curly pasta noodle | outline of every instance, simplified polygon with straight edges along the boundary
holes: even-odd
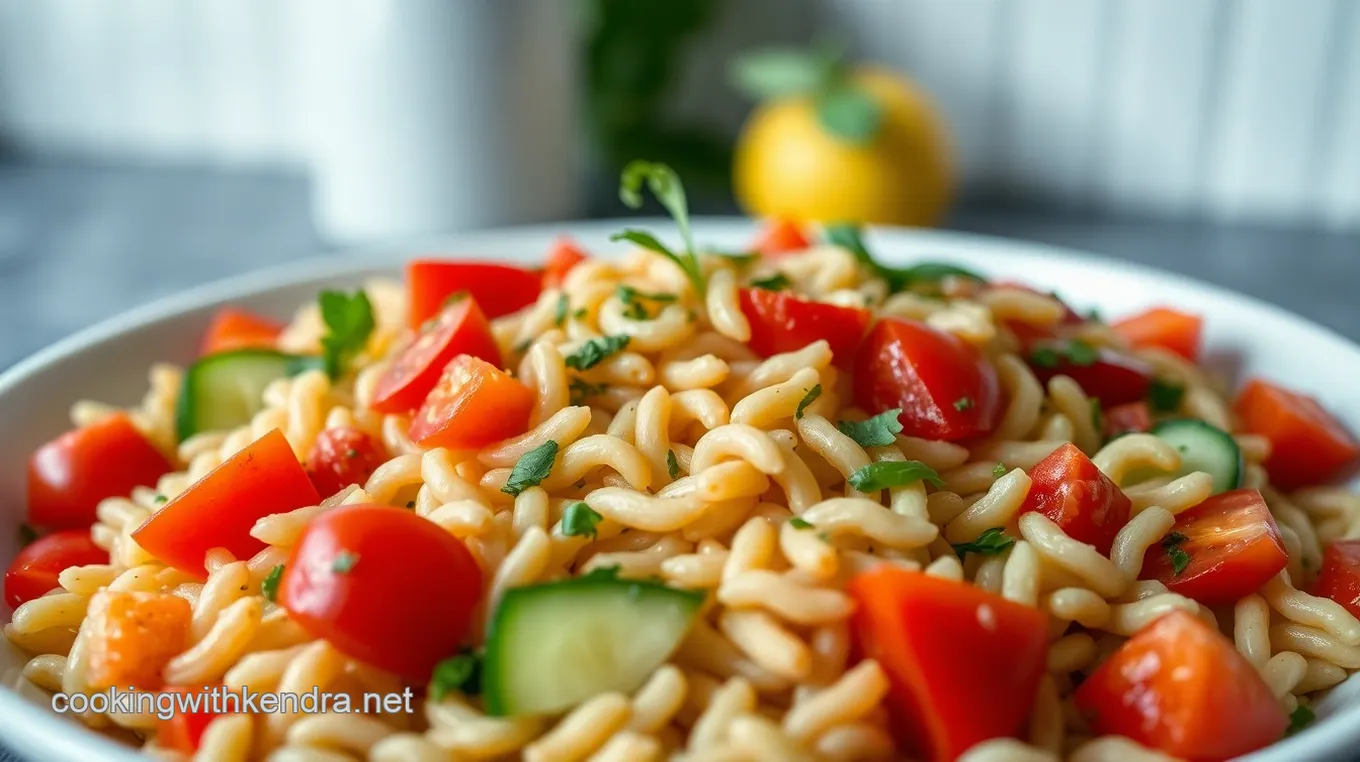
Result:
[[[415,712],[223,715],[207,723],[195,760],[652,762],[853,762],[901,759],[889,706],[890,668],[856,649],[859,606],[850,579],[883,566],[965,583],[1041,612],[1048,623],[1042,678],[1018,737],[987,740],[959,759],[1103,762],[1170,759],[1123,737],[1094,735],[1072,701],[1077,686],[1143,627],[1172,611],[1186,611],[1223,632],[1286,710],[1312,705],[1360,666],[1360,622],[1337,602],[1308,593],[1328,542],[1360,536],[1360,497],[1346,488],[1314,485],[1286,492],[1270,483],[1271,441],[1238,427],[1222,389],[1206,370],[1165,349],[1133,349],[1108,325],[1069,323],[1065,305],[1052,295],[949,276],[927,291],[899,290],[841,246],[819,245],[769,261],[700,254],[703,290],[671,259],[640,249],[612,262],[587,258],[521,310],[491,320],[491,337],[533,402],[523,433],[470,450],[423,446],[410,437],[411,415],[372,410],[379,383],[414,342],[403,285],[378,279],[365,284],[376,328],[337,379],[315,369],[266,384],[253,414],[239,425],[178,440],[176,418],[185,371],[164,363],[150,369],[146,395],[131,408],[78,400],[69,411],[77,427],[123,413],[173,465],[170,474],[99,502],[90,537],[108,558],[58,571],[54,590],[17,606],[4,636],[30,656],[21,675],[41,690],[76,692],[98,687],[110,631],[101,621],[110,595],[147,596],[185,614],[154,666],[163,685],[358,695],[415,689]],[[462,542],[483,574],[464,647],[484,648],[495,612],[510,590],[601,572],[703,592],[705,600],[673,654],[633,685],[604,690],[553,716],[492,716],[483,697],[415,683],[352,657],[273,600],[276,575],[316,519],[342,506],[368,503],[406,509]],[[1230,433],[1242,453],[1244,485],[1262,492],[1290,557],[1286,569],[1230,606],[1206,607],[1142,573],[1144,562],[1215,489],[1213,473],[1181,473],[1181,452],[1158,436],[1140,432],[1107,439],[1092,411],[1096,394],[1066,375],[1036,374],[1021,340],[1027,330],[1052,331],[1143,360],[1159,381],[1186,389],[1170,415],[1195,417]],[[742,308],[741,290],[779,273],[803,299],[921,321],[973,345],[994,369],[1000,388],[996,420],[983,435],[948,442],[889,430],[849,434],[880,410],[862,409],[848,361],[823,337],[791,351],[761,357],[748,343],[758,326]],[[326,430],[358,429],[382,450],[386,460],[335,493],[255,521],[249,535],[265,547],[241,559],[214,548],[197,575],[174,569],[132,537],[160,507],[266,434],[278,429],[302,463]],[[1131,511],[1106,554],[1079,539],[1080,531],[1026,506],[1037,463],[1072,442],[1130,498]],[[79,720],[176,759],[153,714],[85,714]],[[316,355],[328,330],[316,304],[301,307],[277,341],[281,351]],[[868,466],[916,460],[940,476],[856,490],[851,479]],[[535,484],[511,486],[518,465],[552,442],[557,451]],[[413,563],[412,582],[430,602],[456,580],[425,579]]]

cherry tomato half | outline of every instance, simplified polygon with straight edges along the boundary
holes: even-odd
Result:
[[[387,455],[381,445],[365,432],[353,427],[337,427],[323,430],[318,436],[307,458],[307,472],[319,495],[328,497],[353,484],[363,485],[376,469],[387,460]]]
[[[475,299],[487,317],[493,319],[516,311],[535,302],[542,288],[542,276],[536,272],[508,264],[464,261],[430,260],[416,260],[407,265],[409,325],[418,331],[425,322],[439,313],[453,294],[466,291]]]
[[[445,306],[436,317],[422,326],[414,342],[398,354],[391,365],[377,381],[371,406],[375,411],[386,413],[404,413],[419,407],[436,384],[448,363],[457,355],[472,355],[499,367],[501,358],[487,319],[475,299],[470,297],[457,300]]]
[[[1038,511],[1056,523],[1073,539],[1093,545],[1103,554],[1108,555],[1116,534],[1127,523],[1132,501],[1073,444],[1067,443],[1036,464],[1029,472],[1033,483],[1020,512]]]
[[[28,523],[41,528],[66,528],[87,527],[96,521],[95,509],[101,500],[114,496],[127,496],[135,486],[153,486],[161,476],[172,470],[170,462],[139,432],[126,415],[116,414],[86,427],[68,432],[36,450],[27,465]]]
[[[109,553],[93,543],[88,530],[63,530],[40,538],[21,550],[5,573],[4,582],[5,602],[12,608],[42,596],[58,587],[58,574],[69,567],[109,563]]]
[[[439,381],[410,423],[409,433],[413,440],[427,447],[445,447],[456,450],[476,448],[525,432],[528,427],[529,416],[535,401],[534,392],[504,372],[477,358],[461,355],[449,363]]]

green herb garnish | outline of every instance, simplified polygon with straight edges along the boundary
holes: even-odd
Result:
[[[154,497],[153,501],[155,504],[160,505],[168,502],[168,497],[163,494],[158,494]]]
[[[514,466],[506,483],[501,489],[502,492],[516,497],[526,489],[538,485],[550,472],[559,449],[558,442],[550,440],[522,455]]]
[[[597,384],[591,383],[579,378],[572,378],[569,383],[569,400],[571,405],[579,405],[584,404],[589,397],[596,396],[604,393],[609,388],[605,383]]]
[[[1173,413],[1179,410],[1185,394],[1185,388],[1180,385],[1154,378],[1149,388],[1147,398],[1151,408],[1154,412]]]
[[[586,536],[593,540],[597,538],[597,527],[603,516],[591,508],[583,501],[574,501],[565,505],[561,521],[563,536]]]
[[[911,267],[900,268],[884,265],[876,261],[868,250],[862,239],[860,228],[853,224],[839,223],[823,226],[828,242],[849,250],[861,264],[886,281],[892,291],[896,292],[922,285],[935,286],[946,277],[957,277],[985,283],[983,276],[964,268],[944,263],[925,262]]]
[[[680,474],[680,468],[674,450],[668,450],[666,459],[668,475],[671,479],[675,479]]]
[[[887,488],[903,486],[923,480],[938,488],[945,485],[936,470],[919,461],[882,461],[869,464],[855,471],[848,480],[851,487],[861,492],[871,492]]]
[[[684,187],[673,169],[664,163],[635,160],[626,165],[621,174],[619,196],[625,205],[633,209],[641,208],[643,200],[641,190],[644,183],[674,219],[680,232],[684,247],[683,252],[673,252],[651,234],[641,230],[626,230],[611,236],[611,241],[626,240],[661,254],[677,264],[690,280],[697,294],[701,296],[705,293],[705,283],[693,242]]]
[[[1171,532],[1162,540],[1161,545],[1168,555],[1172,564],[1173,576],[1178,577],[1184,572],[1191,560],[1191,556],[1180,546],[1190,539],[1184,534],[1177,532]]]
[[[1072,339],[1056,344],[1048,344],[1036,347],[1030,352],[1030,363],[1035,366],[1049,369],[1056,368],[1065,361],[1073,366],[1084,367],[1094,365],[1099,359],[1100,355],[1098,349],[1086,341],[1079,339]]]
[[[885,411],[861,422],[843,420],[836,423],[838,429],[862,447],[880,447],[892,444],[903,428],[897,417],[902,413],[900,408]]]
[[[795,414],[795,419],[803,419],[806,408],[818,399],[822,393],[822,388],[819,383],[810,388],[798,405]]]
[[[786,289],[791,285],[791,281],[782,273],[776,273],[772,275],[764,278],[754,279],[750,281],[750,286],[761,289],[774,291],[778,291]]]
[[[283,574],[285,570],[285,564],[276,564],[262,582],[261,587],[261,594],[267,600],[272,602],[276,601],[277,591]]]
[[[565,323],[569,313],[569,301],[567,295],[563,292],[559,297],[555,307],[554,320],[554,324],[558,327],[562,327]]]
[[[324,290],[318,297],[320,312],[327,331],[321,339],[324,367],[328,375],[333,379],[339,378],[348,362],[363,350],[375,327],[375,322],[371,304],[365,292],[361,289],[350,295],[338,291]]]
[[[815,528],[813,524],[799,517],[794,517],[789,520],[790,526],[797,530],[807,530]]]
[[[986,530],[975,540],[971,542],[951,545],[961,559],[969,552],[985,555],[994,555],[1002,553],[1017,541],[1013,538],[1005,535],[1003,527],[993,527]]]
[[[965,411],[973,407],[974,404],[972,398],[964,396],[954,401],[953,406],[957,411]]]
[[[480,694],[482,665],[482,655],[465,647],[458,655],[444,659],[437,664],[432,674],[429,689],[429,696],[437,702],[453,691],[469,696]]]
[[[334,573],[348,573],[356,566],[359,561],[359,555],[347,550],[341,550],[333,560],[331,568]]]
[[[1315,721],[1316,717],[1315,712],[1305,705],[1299,705],[1290,715],[1290,721],[1285,733],[1285,737],[1291,736],[1305,729]]]
[[[1089,398],[1089,402],[1091,411],[1091,418],[1093,427],[1096,432],[1100,432],[1104,429],[1103,409],[1099,398]]]
[[[1008,469],[1004,463],[998,462],[991,471],[994,478],[999,478],[1005,475]]]
[[[613,335],[588,340],[584,345],[565,358],[565,365],[576,370],[586,370],[595,366],[607,357],[625,349],[630,341],[630,337],[626,335]]]

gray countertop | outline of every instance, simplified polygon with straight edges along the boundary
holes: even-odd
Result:
[[[310,223],[309,186],[305,176],[274,171],[232,172],[211,169],[0,162],[0,325],[0,369],[68,334],[144,302],[198,284],[327,250]],[[1068,246],[1185,274],[1271,301],[1355,339],[1360,339],[1360,236],[1092,216],[994,201],[964,204],[949,223],[952,228]],[[599,210],[603,216],[622,212],[605,204]],[[0,747],[0,762],[14,759]],[[730,211],[721,206],[697,211]]]

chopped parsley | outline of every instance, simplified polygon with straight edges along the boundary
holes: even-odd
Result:
[[[880,447],[892,444],[903,428],[898,418],[902,411],[899,407],[876,415],[861,422],[842,420],[837,423],[838,429],[862,447]]]
[[[762,257],[758,252],[738,252],[721,250],[707,245],[704,249],[707,253],[727,259],[733,266],[740,270],[750,266],[750,265]]]
[[[957,277],[980,282],[986,282],[982,276],[970,270],[946,263],[926,262],[909,267],[901,268],[884,265],[875,260],[863,242],[858,225],[842,223],[823,226],[827,241],[850,251],[861,264],[887,282],[890,289],[895,292],[923,286],[938,289],[938,285],[945,277]]]
[[[791,282],[783,273],[778,272],[770,276],[764,278],[752,279],[749,285],[755,288],[774,291],[778,291],[790,288]]]
[[[1185,394],[1185,388],[1180,385],[1154,378],[1149,388],[1147,398],[1151,408],[1154,412],[1173,413],[1179,410]]]
[[[1005,475],[1008,469],[1003,462],[998,462],[991,471],[994,478],[999,478]]]
[[[798,405],[795,414],[795,419],[803,419],[806,408],[822,395],[822,388],[819,383],[808,390],[803,398]]]
[[[1097,433],[1103,431],[1104,426],[1104,422],[1102,405],[1099,398],[1089,398],[1092,424],[1094,429]]]
[[[359,555],[347,550],[341,550],[333,560],[331,568],[333,572],[341,574],[351,572],[359,561]]]
[[[598,384],[591,383],[579,378],[572,378],[569,384],[569,400],[572,405],[578,405],[583,404],[588,398],[602,394],[608,390],[608,386],[602,383]]]
[[[279,564],[274,566],[262,582],[261,587],[261,593],[265,599],[272,602],[276,601],[277,591],[283,574],[285,570],[285,564]]]
[[[953,402],[953,407],[958,411],[965,411],[972,408],[974,404],[973,400],[969,397],[965,396],[958,399]]]
[[[502,492],[516,497],[526,489],[536,486],[548,475],[555,461],[559,448],[558,443],[552,439],[522,455],[514,466],[506,483],[501,489]]]
[[[166,503],[168,501],[168,497],[163,494],[157,494],[154,499],[153,502],[158,505]]]
[[[1316,717],[1315,712],[1305,705],[1299,705],[1290,715],[1290,721],[1285,733],[1285,737],[1291,736],[1305,729],[1315,721]]]
[[[680,468],[674,450],[668,450],[666,461],[668,474],[670,478],[675,479],[680,474]]]
[[[919,461],[909,460],[907,461],[882,461],[869,464],[857,470],[849,477],[848,482],[852,488],[862,492],[871,492],[887,488],[903,486],[922,480],[941,488],[944,484],[935,469]]]
[[[1037,367],[1051,369],[1059,367],[1064,362],[1074,366],[1083,367],[1094,365],[1099,359],[1099,350],[1084,340],[1075,338],[1056,344],[1046,344],[1035,347],[1031,352],[1029,358],[1031,364]]]
[[[332,379],[339,378],[348,362],[363,350],[376,325],[371,304],[365,292],[361,289],[350,295],[340,291],[323,290],[317,300],[326,331],[321,340],[323,352],[323,368]]]
[[[444,659],[437,664],[432,674],[429,689],[429,696],[437,702],[453,691],[469,696],[480,694],[481,687],[482,655],[465,647],[458,655]]]
[[[978,538],[971,542],[951,545],[961,559],[969,552],[985,555],[994,555],[1002,553],[1016,542],[1014,538],[1007,536],[1002,527],[993,527],[984,531]]]
[[[565,358],[565,365],[576,370],[584,370],[594,367],[607,357],[625,349],[631,339],[626,335],[614,335],[591,339],[580,348]]]
[[[1173,531],[1162,540],[1161,545],[1168,555],[1173,569],[1173,576],[1178,577],[1185,571],[1191,560],[1191,556],[1180,546],[1188,541],[1188,537],[1181,533]]]
[[[565,323],[569,313],[570,307],[567,295],[563,292],[559,297],[555,307],[554,320],[554,324],[558,327],[562,327]]]
[[[572,501],[565,505],[561,521],[563,536],[585,536],[593,540],[597,538],[597,527],[603,516],[591,508],[583,501]]]
[[[794,517],[789,520],[790,526],[797,530],[807,530],[815,528],[813,524],[799,517]]]
[[[626,240],[661,254],[679,266],[694,286],[696,294],[702,296],[705,292],[705,284],[691,234],[687,200],[683,185],[674,170],[664,163],[635,160],[626,165],[621,174],[619,196],[625,205],[633,209],[641,208],[643,202],[641,190],[644,183],[661,204],[674,218],[685,248],[678,253],[672,251],[648,232],[637,230],[626,230],[611,236],[611,241]]]
[[[676,296],[672,294],[662,293],[648,294],[626,285],[619,285],[616,290],[617,297],[625,304],[624,316],[634,320],[643,321],[653,319],[644,302],[650,301],[658,303],[675,302]]]
[[[528,338],[513,347],[513,351],[517,354],[522,354],[528,350],[533,344],[533,338]]]

